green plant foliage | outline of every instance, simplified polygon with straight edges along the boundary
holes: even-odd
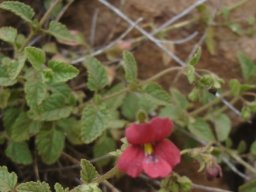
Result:
[[[251,59],[247,57],[244,53],[239,53],[238,55],[238,59],[241,66],[243,78],[246,80],[251,80],[251,78],[255,76],[256,68],[256,66]]]
[[[85,106],[85,107],[82,114],[81,125],[81,139],[82,139],[84,143],[90,143],[92,142],[103,133],[104,130],[106,130],[106,126],[108,119],[108,112],[105,106],[95,106],[87,105],[89,106]]]
[[[8,157],[14,162],[18,164],[28,165],[32,163],[32,155],[30,151],[26,142],[22,142],[18,143],[16,142],[12,142],[10,141],[5,151],[6,156]]]
[[[70,41],[74,40],[73,36],[71,34],[68,30],[66,26],[59,22],[55,21],[51,21],[49,25],[49,27],[47,31],[49,34],[53,36],[57,39],[61,41]]]
[[[8,106],[8,102],[11,95],[11,91],[8,89],[0,88],[0,109],[3,109],[7,107]]]
[[[80,171],[81,180],[86,183],[90,183],[96,178],[98,174],[95,168],[88,160],[84,159],[82,159],[80,163],[81,165],[81,173]]]
[[[90,90],[94,91],[98,91],[105,87],[108,83],[108,80],[107,73],[103,65],[95,58],[88,58],[90,59],[86,60],[86,65],[88,76],[88,80],[87,85]]]
[[[42,182],[36,181],[38,182],[29,182],[23,183],[18,185],[16,189],[17,191],[18,192],[51,192],[50,187],[47,183],[43,182]]]
[[[201,118],[197,118],[195,121],[195,122],[190,123],[188,126],[188,128],[190,132],[201,140],[206,141],[214,141],[215,139],[213,132],[210,127],[208,123]]]
[[[248,182],[244,184],[239,187],[239,192],[254,192],[256,188],[256,179],[253,179]]]
[[[42,66],[45,62],[46,61],[46,57],[45,52],[41,49],[33,47],[26,47],[25,50],[25,54],[27,58],[34,68],[35,69],[39,71],[42,70]]]
[[[17,175],[13,172],[9,173],[7,169],[8,168],[4,166],[0,166],[0,191],[2,192],[6,192],[13,191],[17,183]]]
[[[199,62],[201,58],[202,52],[202,48],[200,47],[198,47],[196,51],[189,61],[188,60],[188,64],[194,66],[199,63]]]
[[[11,44],[14,44],[16,40],[17,32],[17,30],[15,28],[11,27],[1,27],[0,30],[0,39]]]
[[[32,18],[34,17],[35,13],[33,9],[28,5],[18,1],[5,1],[1,3],[0,6],[1,9],[7,10],[22,18],[25,21],[29,23],[32,23]]]
[[[230,120],[228,116],[224,114],[219,114],[215,116],[214,116],[212,120],[212,121],[215,125],[215,130],[217,138],[220,141],[225,141],[228,137],[231,130],[231,124]]]
[[[50,83],[58,83],[65,82],[69,80],[74,78],[75,77],[79,74],[79,70],[77,69],[73,66],[69,64],[62,62],[54,60],[52,60],[48,62],[48,66],[51,72],[49,77],[48,75],[48,79]]]
[[[250,153],[254,155],[255,157],[256,155],[256,141],[254,141],[251,145],[250,149]]]
[[[124,61],[123,65],[125,73],[125,79],[126,79],[128,83],[135,83],[137,80],[138,73],[137,68],[137,63],[132,53],[126,51],[126,52],[123,53],[123,59]]]
[[[69,192],[69,189],[68,188],[64,189],[59,183],[56,183],[54,186],[54,188],[55,192]]]
[[[65,137],[63,133],[63,132],[60,131],[54,128],[50,130],[42,130],[37,134],[36,139],[36,147],[40,156],[41,156],[42,160],[47,164],[52,164],[56,162],[60,156],[64,148],[65,141]]]

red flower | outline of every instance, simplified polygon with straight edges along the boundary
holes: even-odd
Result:
[[[118,159],[117,164],[118,168],[132,177],[137,177],[141,172],[145,172],[148,176],[152,178],[165,177],[169,175],[172,171],[173,167],[180,162],[180,150],[170,141],[164,138],[171,134],[173,126],[173,124],[171,120],[167,118],[153,118],[150,122],[146,123],[137,124],[135,123],[130,125],[126,130],[125,135],[130,145],[128,146]]]

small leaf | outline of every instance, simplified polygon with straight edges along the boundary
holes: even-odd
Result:
[[[34,17],[35,13],[33,9],[30,6],[18,1],[5,1],[0,4],[0,8],[7,10],[22,18],[23,20],[27,22],[32,23],[32,18]]]
[[[109,153],[110,152],[115,151],[116,147],[115,141],[111,138],[106,136],[103,136],[98,140],[94,146],[93,150],[93,154],[94,158],[101,157]],[[105,160],[97,161],[97,165],[102,166],[104,166],[108,164],[110,159],[103,159]]]
[[[98,174],[95,168],[88,160],[84,159],[82,159],[80,163],[82,169],[80,173],[81,179],[83,182],[88,183],[92,182],[94,178],[95,179],[96,178]]]
[[[160,102],[161,103],[165,104],[169,104],[171,100],[171,98],[168,92],[163,89],[159,84],[155,83],[150,83],[146,85],[143,89],[145,92],[147,94],[153,98],[151,99],[154,99]]]
[[[9,43],[14,44],[16,39],[17,34],[17,30],[15,28],[11,27],[1,27],[0,30],[0,39],[4,41]]]
[[[256,186],[256,179],[253,179],[249,181],[239,187],[239,192],[255,192]]]
[[[123,54],[124,65],[123,63],[123,65],[125,73],[125,77],[128,83],[135,83],[137,80],[138,73],[137,70],[137,64],[135,59],[132,53],[127,51],[126,50]]]
[[[43,182],[38,182],[40,181],[35,182],[31,182],[33,181],[24,183],[18,185],[16,189],[17,191],[18,192],[51,192],[50,187],[47,183]]]
[[[15,191],[15,187],[17,183],[17,175],[13,172],[9,173],[6,166],[0,166],[0,191],[2,192],[6,192]]]
[[[5,151],[6,156],[8,157],[14,162],[18,164],[28,165],[32,163],[33,162],[32,157],[32,155],[30,151],[26,142],[17,143],[15,142],[9,142],[7,147]]]
[[[65,137],[63,133],[55,129],[51,129],[53,130],[48,130],[40,131],[38,135],[37,133],[36,140],[36,145],[38,152],[42,159],[46,164],[52,164],[56,162],[60,156],[62,152],[64,147]]]
[[[231,129],[231,124],[230,120],[228,116],[224,114],[220,114],[216,116],[213,117],[212,121],[215,125],[215,130],[217,137],[218,140],[221,141],[225,141],[228,137],[230,133]]]
[[[178,90],[173,88],[171,91],[171,99],[173,104],[174,102],[174,104],[179,106],[180,108],[185,109],[189,106],[189,103],[185,96],[180,92]]]
[[[25,50],[25,54],[27,58],[34,68],[39,71],[42,69],[42,65],[45,63],[46,59],[46,57],[45,52],[41,49],[33,47],[26,47]]]
[[[243,78],[246,80],[250,80],[253,76],[255,76],[256,69],[255,65],[252,60],[247,57],[244,53],[239,53],[238,56],[239,61],[241,66]]]
[[[193,134],[200,139],[204,141],[214,141],[215,139],[214,135],[208,123],[202,119],[201,118],[197,118],[195,122],[189,124],[188,127],[189,131]]]
[[[106,120],[108,112],[105,107],[106,106],[86,106],[83,111],[82,115],[81,124],[81,134],[82,140],[86,143],[90,143],[94,141],[97,137],[101,135],[106,128]]]
[[[195,66],[197,63],[198,65],[198,63],[200,59],[202,54],[202,50],[201,47],[198,47],[196,51],[189,61],[188,60],[188,64],[189,64],[193,66]]]
[[[94,91],[98,91],[105,87],[108,83],[108,79],[106,70],[100,62],[95,58],[89,58],[87,64],[86,62],[86,66],[88,73],[88,81],[87,85],[90,90]]]
[[[190,84],[192,84],[195,80],[196,78],[195,73],[195,69],[193,65],[187,65],[185,71],[187,78]]]
[[[69,64],[55,60],[52,60],[48,62],[48,66],[52,71],[53,72],[51,77],[50,78],[50,83],[58,83],[65,82],[69,80],[74,78],[75,77],[79,74],[79,70],[73,66]]]
[[[216,53],[216,43],[214,38],[215,36],[215,31],[213,27],[208,27],[207,31],[206,32],[206,37],[205,42],[208,50],[211,55],[215,55]]]
[[[236,79],[231,79],[229,82],[229,86],[232,94],[235,96],[239,96],[241,90],[241,86],[240,82]]]
[[[69,192],[69,189],[68,188],[64,189],[61,185],[62,184],[56,183],[54,186],[54,188],[55,192]]]
[[[9,99],[11,95],[11,91],[9,89],[5,89],[1,88],[3,89],[0,88],[0,109],[3,109],[7,107]]]
[[[73,41],[74,39],[70,32],[69,31],[66,26],[59,22],[55,21],[51,21],[49,25],[49,28],[47,32],[56,38],[61,41]]]
[[[247,147],[247,143],[243,140],[241,140],[238,145],[237,148],[237,152],[240,154],[244,153],[246,151]]]
[[[255,157],[256,155],[256,141],[254,141],[251,145],[250,149],[250,153],[254,155]]]

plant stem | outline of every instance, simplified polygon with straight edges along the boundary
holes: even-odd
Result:
[[[50,6],[44,15],[41,19],[39,23],[41,27],[43,26],[49,17],[55,7],[61,0],[57,0],[53,2],[53,4],[52,2]]]
[[[110,178],[111,178],[119,172],[116,166],[114,167],[104,174],[99,176],[95,178],[92,182],[99,183],[100,183]]]

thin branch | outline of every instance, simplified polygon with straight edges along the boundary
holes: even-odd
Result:
[[[194,189],[198,189],[208,192],[233,192],[229,190],[220,189],[220,188],[211,187],[203,185],[201,185],[193,183],[192,186]]]
[[[99,13],[99,9],[96,9],[93,15],[92,20],[91,30],[90,41],[91,46],[93,46],[95,37],[96,30],[98,17]]]
[[[61,11],[58,15],[56,19],[56,21],[59,21],[64,14],[70,6],[75,0],[69,0],[67,4],[63,7]]]
[[[152,34],[155,34],[161,31],[165,28],[169,26],[181,18],[187,15],[188,14],[197,7],[202,4],[206,2],[207,1],[209,0],[199,0],[197,1],[192,5],[184,10],[180,13],[174,17],[173,17],[159,27],[154,31],[153,32]]]
[[[188,36],[182,39],[174,40],[158,40],[162,43],[169,43],[178,44],[182,44],[186,43],[194,38],[198,35],[198,32],[196,31],[194,32]]]

